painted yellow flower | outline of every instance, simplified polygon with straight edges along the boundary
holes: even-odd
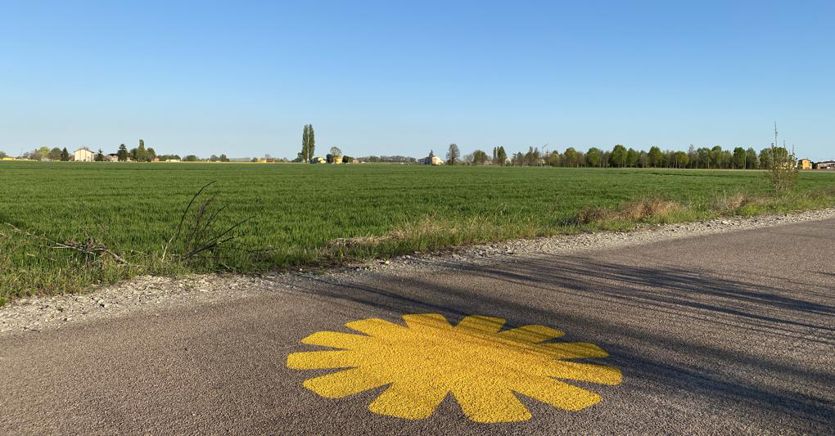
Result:
[[[568,411],[577,411],[595,404],[602,399],[598,394],[562,381],[569,380],[614,385],[621,383],[621,371],[610,366],[573,361],[577,359],[607,357],[607,353],[598,346],[589,343],[549,341],[563,335],[562,331],[539,325],[532,325],[501,331],[505,319],[482,316],[467,316],[454,327],[440,314],[403,315],[405,326],[379,319],[368,319],[351,322],[345,326],[362,334],[325,331],[312,334],[301,341],[305,344],[323,346],[336,349],[293,353],[286,358],[288,367],[294,369],[344,369],[306,380],[303,386],[325,398],[340,398],[381,387],[388,386],[369,406],[369,410],[379,414],[408,419],[428,418],[450,392],[468,418],[476,422],[489,423],[530,420],[531,414],[514,394],[520,394]]]

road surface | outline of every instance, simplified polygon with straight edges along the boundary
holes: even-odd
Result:
[[[483,433],[540,434],[709,433],[831,433],[835,416],[835,220],[820,221],[561,256],[520,257],[494,264],[431,273],[382,271],[334,282],[326,279],[302,281],[292,288],[278,285],[251,298],[90,322],[55,330],[0,336],[0,434],[84,433],[234,433],[238,434]],[[409,314],[436,314],[422,317],[402,317]]]

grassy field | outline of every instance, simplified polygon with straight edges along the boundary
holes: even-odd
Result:
[[[0,162],[0,302],[20,296],[77,291],[93,283],[106,283],[141,274],[219,271],[258,272],[298,266],[330,264],[349,258],[384,257],[408,252],[432,250],[460,244],[607,228],[626,228],[640,221],[681,221],[717,216],[835,206],[835,173],[802,173],[795,193],[779,197],[771,195],[769,182],[762,171],[736,171],[459,167],[433,167],[390,165],[317,166],[282,164],[149,164]],[[187,256],[200,243],[190,236],[192,226],[198,235],[217,234],[243,220],[248,220],[223,237],[236,236],[215,249]],[[216,181],[194,204],[177,238],[168,242],[175,235],[185,207],[197,190],[210,181]],[[201,229],[194,212],[202,201],[215,195],[200,223],[219,210],[211,229]],[[643,199],[653,199],[654,204],[637,203]],[[56,248],[60,243],[73,248]]]

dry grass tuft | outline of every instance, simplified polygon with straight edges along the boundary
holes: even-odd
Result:
[[[396,227],[387,233],[386,237],[390,239],[399,241],[416,240],[424,240],[428,238],[435,238],[440,235],[451,236],[459,235],[475,228],[475,220],[458,223],[447,220],[441,220],[434,216],[427,216],[415,223],[407,223]]]
[[[366,247],[376,246],[390,239],[388,236],[357,236],[359,237],[343,238],[338,238],[329,242],[328,247],[330,249],[350,249]]]
[[[636,202],[628,203],[620,209],[618,218],[626,220],[641,221],[645,221],[649,219],[663,218],[681,210],[682,206],[678,203],[657,198],[643,199]]]
[[[734,211],[744,206],[750,202],[751,198],[746,194],[739,192],[730,195],[726,194],[716,197],[713,201],[711,206],[713,210],[720,211],[718,212]]]
[[[372,257],[386,257],[411,252],[437,251],[474,243],[480,243],[496,239],[506,239],[511,236],[516,237],[530,237],[536,234],[536,228],[530,224],[516,223],[509,236],[501,232],[506,229],[481,218],[474,218],[462,221],[453,221],[430,215],[413,222],[404,222],[381,236],[363,236],[348,238],[341,238],[330,241],[321,251],[323,257],[332,261],[342,259],[358,259]]]
[[[577,224],[597,224],[614,221],[644,222],[651,220],[663,220],[671,215],[684,209],[681,204],[671,201],[658,198],[649,198],[640,200],[633,202],[626,203],[615,209],[608,209],[596,207],[582,209],[577,215],[575,220]]]

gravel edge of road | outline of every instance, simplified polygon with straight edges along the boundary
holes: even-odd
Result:
[[[515,240],[498,243],[455,248],[442,253],[408,255],[389,260],[364,262],[333,269],[314,271],[299,270],[294,272],[262,275],[195,275],[178,278],[143,276],[116,285],[93,288],[90,293],[21,299],[0,308],[0,335],[47,330],[89,321],[143,313],[153,313],[189,305],[215,304],[234,299],[246,298],[281,289],[292,289],[296,284],[313,278],[333,283],[355,280],[364,275],[383,272],[391,274],[442,271],[466,265],[499,263],[526,256],[571,254],[701,236],[835,218],[835,207],[791,214],[761,216],[748,218],[727,218],[708,221],[643,227],[631,232],[600,232],[558,236],[528,240]]]

